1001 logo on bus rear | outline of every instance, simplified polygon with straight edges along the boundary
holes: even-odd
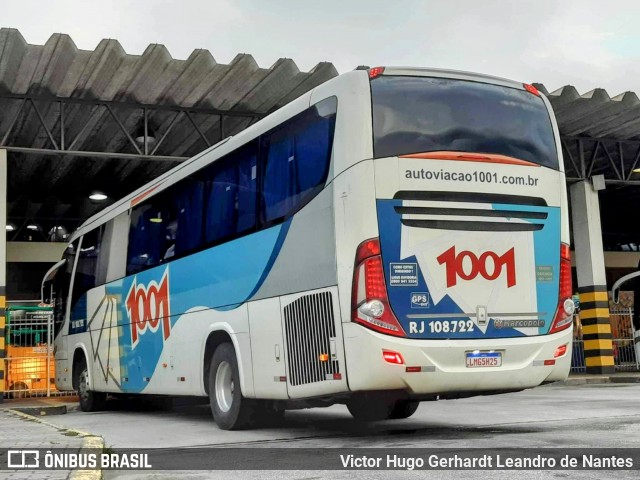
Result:
[[[447,287],[451,287],[456,285],[459,278],[466,281],[473,280],[479,275],[488,280],[496,280],[502,273],[504,268],[506,271],[506,283],[508,288],[516,285],[515,252],[513,247],[500,256],[494,252],[490,251],[486,251],[479,256],[468,250],[462,251],[456,254],[455,246],[453,246],[437,257],[439,264],[445,264],[446,272]],[[468,262],[464,261],[468,258]]]
[[[132,349],[137,346],[141,336],[148,330],[155,332],[161,327],[163,334],[163,340],[167,340],[170,334],[171,323],[170,318],[169,275],[167,267],[159,284],[155,281],[151,281],[146,285],[138,285],[135,277],[126,299],[126,307],[130,322],[131,333]]]

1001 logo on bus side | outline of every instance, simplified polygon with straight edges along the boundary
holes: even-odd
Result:
[[[132,345],[132,349],[136,347],[140,338],[148,329],[154,332],[161,326],[163,333],[163,339],[167,340],[170,334],[170,314],[169,279],[168,268],[166,268],[161,280],[159,284],[153,280],[146,285],[137,285],[135,277],[126,299],[126,308],[130,321]]]
[[[471,251],[465,250],[456,254],[455,246],[453,246],[437,257],[438,262],[445,265],[446,271],[447,287],[451,287],[456,285],[459,278],[466,281],[475,279],[479,275],[488,280],[496,280],[502,273],[506,268],[506,282],[508,288],[516,285],[515,252],[513,247],[500,256],[494,252],[488,251],[482,253],[479,257]],[[465,270],[465,259],[468,259],[467,265]]]

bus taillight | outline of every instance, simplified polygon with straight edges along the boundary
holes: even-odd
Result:
[[[559,299],[555,317],[549,333],[555,333],[565,329],[572,325],[573,318],[573,314],[575,310],[575,306],[572,299],[572,288],[571,265],[570,252],[569,245],[561,243],[560,250],[560,265],[559,288]]]
[[[539,91],[535,86],[528,84],[523,84],[523,87],[529,92],[537,96],[540,96],[540,92]]]
[[[374,67],[369,69],[368,74],[369,72],[369,77],[370,79],[374,79],[381,75],[384,71],[385,67]]]
[[[407,336],[390,308],[386,287],[379,240],[375,238],[364,241],[358,246],[354,270],[352,293],[352,320],[382,333],[398,336]]]

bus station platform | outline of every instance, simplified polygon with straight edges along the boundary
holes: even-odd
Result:
[[[612,374],[605,374],[599,375],[578,373],[576,374],[571,374],[563,383],[567,385],[602,384],[640,383],[640,372],[617,372]]]

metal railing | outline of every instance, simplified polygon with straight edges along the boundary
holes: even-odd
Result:
[[[5,392],[8,398],[20,398],[41,396],[64,395],[70,392],[57,392],[55,385],[55,362],[53,352],[53,313],[51,307],[25,306],[10,305],[7,309],[7,321],[5,333]]]
[[[636,354],[634,343],[633,308],[627,307],[617,307],[615,308],[610,308],[609,313],[612,335],[612,342],[615,371],[640,371],[640,360]],[[573,349],[571,371],[577,373],[582,373],[586,371],[584,352],[584,341],[582,335],[582,327],[579,316],[577,313],[574,317],[574,332]]]
[[[610,309],[610,318],[613,340],[613,349],[615,366],[617,371],[636,371],[640,370],[640,366],[634,347],[633,308],[618,308],[614,309]]]

